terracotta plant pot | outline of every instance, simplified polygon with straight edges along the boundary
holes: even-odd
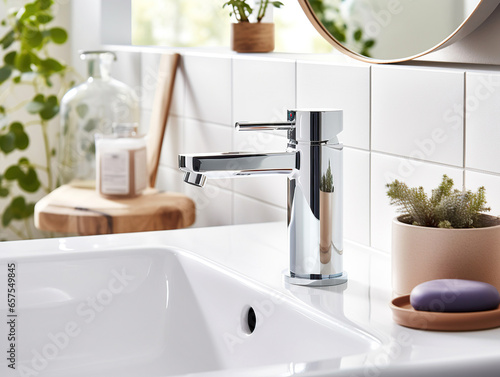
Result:
[[[274,50],[274,23],[257,23],[241,22],[241,23],[232,23],[231,47],[233,51],[246,53],[269,52]]]
[[[489,227],[465,229],[446,229],[417,226],[404,223],[395,218],[392,227],[392,282],[393,294],[399,296],[409,294],[416,285],[429,280],[448,278],[473,280],[485,282],[494,285],[500,292],[500,221],[496,217],[484,215],[494,225]]]

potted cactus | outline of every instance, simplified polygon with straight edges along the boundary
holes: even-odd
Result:
[[[489,283],[500,289],[500,218],[484,214],[491,209],[486,206],[485,187],[480,187],[476,192],[453,189],[453,180],[444,174],[441,184],[428,197],[423,188],[410,188],[404,183],[397,180],[387,185],[387,193],[392,205],[397,206],[401,215],[393,220],[392,231],[392,277],[393,293],[398,296],[408,294],[416,285],[429,280],[445,278],[455,278],[482,281]]]
[[[255,6],[253,9],[247,0],[230,0],[222,5],[230,8],[230,16],[234,16],[237,22],[232,24],[231,35],[231,48],[237,52],[270,52],[274,50],[274,23],[267,23],[262,21],[270,5],[277,8],[283,5],[280,1],[260,0],[255,1]],[[255,19],[255,22],[250,22],[252,18]]]

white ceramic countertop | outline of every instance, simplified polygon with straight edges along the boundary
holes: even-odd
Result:
[[[500,376],[500,328],[490,330],[463,332],[439,332],[415,330],[400,326],[393,322],[389,304],[391,297],[390,256],[347,241],[344,253],[344,266],[350,278],[346,288],[311,288],[287,285],[283,282],[282,273],[288,268],[288,257],[286,247],[286,223],[269,223],[155,232],[10,242],[0,243],[0,257],[9,259],[21,255],[29,256],[42,252],[47,255],[68,251],[78,252],[82,247],[105,250],[144,245],[153,246],[169,246],[185,249],[226,267],[252,280],[265,285],[299,302],[362,328],[379,340],[381,345],[368,354],[347,357],[330,365],[326,362],[308,364],[304,370],[285,371],[278,375],[393,376]],[[238,372],[228,372],[227,376],[237,376]],[[226,374],[217,373],[213,375],[221,376]]]

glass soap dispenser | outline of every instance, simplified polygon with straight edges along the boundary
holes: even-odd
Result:
[[[86,51],[80,53],[80,58],[88,63],[88,78],[85,82],[70,89],[63,97],[61,103],[61,125],[59,139],[58,166],[59,184],[68,184],[81,187],[94,187],[96,178],[95,161],[95,137],[97,133],[104,135],[111,135],[113,123],[137,123],[139,119],[139,101],[131,87],[109,76],[112,62],[116,60],[116,55],[109,51]]]

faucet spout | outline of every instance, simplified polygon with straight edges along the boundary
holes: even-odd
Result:
[[[186,171],[184,175],[184,182],[193,185],[197,187],[202,187],[205,185],[206,181],[206,177],[202,174],[195,173],[189,172]]]
[[[185,154],[179,155],[179,166],[180,170],[185,172],[184,181],[191,184],[201,187],[205,182],[207,178],[225,178],[237,176],[247,176],[273,174],[284,174],[289,175],[300,168],[300,163],[299,154],[294,151],[288,151],[279,153],[243,153],[239,152],[229,153],[197,154]]]

